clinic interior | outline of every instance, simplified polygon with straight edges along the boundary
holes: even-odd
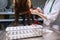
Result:
[[[27,14],[21,13],[19,14],[19,18],[16,18],[15,15],[16,15],[15,12],[14,7],[13,0],[0,0],[0,33],[1,37],[0,35],[0,40],[60,40],[60,31],[58,31],[52,28],[46,27],[43,26],[43,21],[44,21],[42,17],[41,19],[41,17],[34,14],[29,14],[25,13]],[[32,5],[33,7],[31,8],[36,9],[38,7],[39,7],[43,10],[46,0],[31,0]],[[18,22],[17,22],[18,24],[19,25],[16,24],[15,26],[14,24],[16,20],[15,19],[18,19]],[[18,15],[16,16],[18,17]]]

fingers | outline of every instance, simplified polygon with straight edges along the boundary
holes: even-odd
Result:
[[[41,9],[42,8],[37,7],[35,10],[31,9],[30,8],[31,14],[36,14],[36,15],[40,13],[43,13]]]
[[[31,13],[31,14],[35,14],[35,11],[37,10],[30,9]]]
[[[42,12],[43,12],[41,8],[39,7],[38,6],[36,10],[41,13]]]

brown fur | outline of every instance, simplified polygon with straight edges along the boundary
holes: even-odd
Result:
[[[28,14],[28,20],[30,16],[30,10],[29,9],[32,8],[32,5],[31,2],[30,3],[31,5],[29,6],[28,0],[15,0],[15,3],[14,3],[15,6],[14,6],[14,10],[15,10],[15,23],[14,24],[16,26],[18,25],[19,13],[22,13],[22,14],[26,12]],[[30,1],[31,1],[31,0]]]

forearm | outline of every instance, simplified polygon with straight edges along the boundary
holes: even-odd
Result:
[[[36,15],[41,16],[39,17],[43,17],[42,18],[47,20],[47,18],[43,13],[39,12],[36,11]]]
[[[40,13],[41,14],[36,14],[39,16],[47,20],[47,18],[44,14]]]
[[[41,9],[36,8],[38,9],[35,10],[31,9],[30,8],[31,14],[35,14],[41,17],[42,17],[42,18],[47,20],[47,18],[43,13],[42,11],[40,12]]]

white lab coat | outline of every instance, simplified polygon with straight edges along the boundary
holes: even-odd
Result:
[[[54,5],[53,3],[52,11],[49,13],[50,8],[53,1],[54,0],[50,0],[49,3],[46,1],[45,6],[43,12],[44,10],[44,15],[46,15],[48,20],[49,21],[45,20],[44,19],[44,24],[47,25],[51,25],[53,28],[53,26],[56,27],[54,26],[59,27],[58,31],[60,28],[60,0],[55,0]]]

